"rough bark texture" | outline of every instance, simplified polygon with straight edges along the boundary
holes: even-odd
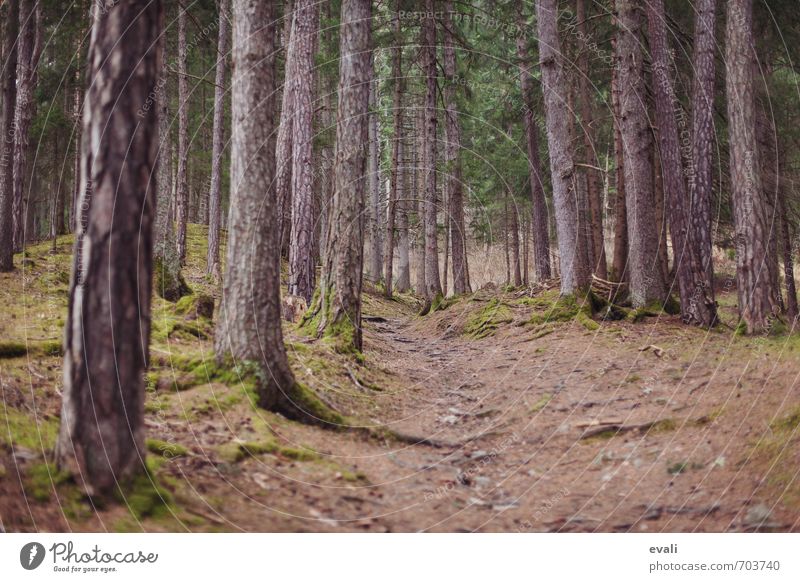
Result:
[[[60,429],[55,453],[58,466],[82,481],[89,494],[109,494],[130,477],[144,470],[144,374],[147,365],[150,328],[152,225],[155,211],[152,190],[158,145],[156,109],[140,110],[155,87],[159,68],[156,46],[164,23],[160,1],[129,1],[100,10],[96,4],[89,54],[89,86],[86,97],[82,151],[80,218],[76,239],[65,340],[64,387]]]
[[[220,258],[221,198],[223,153],[225,148],[224,139],[224,111],[225,91],[224,87],[227,69],[230,4],[230,0],[219,0],[219,23],[217,55],[215,78],[215,86],[212,147],[212,161],[209,200],[209,223],[207,269],[207,274],[217,277],[221,276]]]
[[[508,228],[510,237],[511,269],[511,274],[513,285],[519,287],[522,283],[522,277],[520,259],[520,247],[519,230],[518,207],[512,196],[510,199]]]
[[[456,103],[456,87],[454,83],[456,72],[456,58],[454,38],[454,24],[452,16],[454,9],[452,0],[447,0],[445,4],[444,19],[444,67],[445,83],[444,96],[446,112],[445,139],[445,156],[447,183],[447,194],[448,208],[446,209],[449,226],[449,235],[452,254],[453,290],[456,295],[470,292],[468,282],[467,236],[464,213],[464,199],[461,161],[459,156],[461,148],[461,132]]]
[[[280,262],[279,229],[275,227],[279,212],[274,183],[275,171],[274,99],[275,77],[273,42],[275,32],[273,4],[255,0],[233,0],[231,184],[231,203],[223,296],[215,341],[215,350],[219,359],[232,358],[233,362],[249,364],[257,367],[259,405],[294,419],[323,424],[336,422],[337,418],[326,414],[316,397],[297,383],[289,365],[282,334],[280,304]]]
[[[426,17],[423,22],[424,38],[423,50],[424,68],[426,79],[426,92],[424,113],[425,117],[424,131],[426,136],[424,154],[425,195],[424,214],[425,236],[425,289],[423,294],[429,301],[442,294],[442,288],[439,270],[438,235],[437,220],[437,175],[436,171],[437,155],[436,141],[437,115],[437,77],[436,54],[436,23],[434,17]],[[433,15],[435,11],[433,0],[425,0],[426,14]]]
[[[535,280],[540,281],[550,279],[552,275],[550,257],[549,228],[548,212],[544,192],[542,166],[539,150],[538,130],[533,113],[533,83],[530,71],[526,35],[520,35],[517,40],[517,55],[519,59],[520,82],[524,111],[524,120],[530,179],[532,210],[531,218],[534,271]],[[523,2],[519,0],[518,11],[519,22],[521,26],[526,26],[522,10]]]
[[[704,274],[702,295],[704,302],[714,301],[711,223],[711,203],[713,184],[713,165],[714,129],[713,125],[715,73],[715,46],[716,0],[697,0],[695,6],[697,13],[695,25],[693,64],[694,76],[692,94],[692,164],[689,176],[689,190],[691,198],[691,207],[692,235],[700,255],[701,266]]]
[[[180,264],[185,264],[186,256],[186,242],[189,207],[189,198],[187,174],[188,154],[188,83],[186,63],[187,59],[186,30],[186,7],[180,6],[178,14],[178,145],[176,195],[176,213],[177,231],[176,240]]]
[[[595,131],[594,126],[589,60],[590,50],[586,25],[588,0],[577,0],[576,17],[578,21],[578,37],[581,42],[578,64],[580,69],[578,86],[580,98],[580,113],[582,125],[580,129],[584,139],[584,153],[583,158],[586,165],[594,167],[584,169],[586,175],[592,257],[592,267],[597,276],[603,279],[607,279],[607,261],[604,242],[603,223],[602,192],[599,164],[595,149],[594,138]]]
[[[394,46],[392,57],[392,80],[394,84],[393,97],[393,131],[390,176],[390,186],[387,204],[386,246],[384,271],[385,287],[385,293],[388,298],[392,296],[394,283],[393,279],[395,236],[395,227],[398,204],[403,194],[400,187],[400,167],[402,140],[402,94],[403,90],[402,67],[402,39],[400,9],[400,0],[396,0],[393,24]]]
[[[314,247],[314,210],[312,153],[313,131],[314,46],[318,28],[319,14],[318,2],[312,0],[296,0],[291,40],[293,57],[291,85],[288,89],[293,95],[293,105],[291,172],[291,231],[289,249],[289,294],[303,297],[310,304],[314,289],[316,270],[313,253]]]
[[[545,105],[556,223],[560,260],[561,282],[561,295],[568,295],[588,291],[591,281],[590,269],[586,259],[585,239],[578,231],[578,209],[575,185],[575,171],[570,140],[570,113],[567,106],[567,86],[558,31],[558,8],[556,0],[537,0],[537,18],[541,72]]]
[[[371,70],[370,93],[369,99],[370,107],[369,119],[368,166],[367,172],[369,199],[369,222],[368,226],[369,240],[369,261],[366,274],[371,282],[376,283],[382,279],[383,251],[383,238],[380,185],[381,185],[379,154],[379,135],[377,105],[377,81],[374,62],[375,58],[375,51],[373,50],[371,56]]]
[[[779,193],[780,215],[781,225],[782,255],[784,274],[784,282],[786,290],[787,299],[786,304],[786,314],[793,329],[795,325],[798,315],[798,306],[796,285],[794,277],[793,258],[793,240],[792,231],[787,213],[785,186],[781,185]]]
[[[627,206],[628,244],[628,267],[631,301],[634,307],[641,307],[656,302],[665,302],[666,290],[658,258],[659,239],[654,210],[653,175],[651,152],[652,136],[646,108],[646,92],[641,44],[642,15],[638,3],[628,0],[617,0],[619,30],[618,43],[620,69],[619,73],[624,177]]]
[[[18,0],[10,0],[0,10],[4,9],[5,22],[2,53],[3,57],[1,73],[2,107],[0,114],[0,272],[8,272],[13,270],[13,218],[12,213],[13,201],[13,121],[16,105],[16,80],[17,58],[18,4]]]
[[[427,136],[425,129],[425,112],[423,103],[419,103],[416,109],[414,133],[416,137],[414,144],[415,151],[414,158],[414,195],[411,202],[416,214],[416,234],[415,239],[416,255],[415,290],[418,295],[426,296],[426,276],[425,197],[426,187],[425,183],[426,173],[424,169]],[[424,43],[424,34],[421,42]]]
[[[760,160],[756,132],[756,106],[754,92],[754,76],[755,60],[752,30],[752,0],[729,0],[726,23],[726,87],[729,129],[731,181],[736,235],[737,289],[740,315],[748,333],[759,333],[769,331],[773,319],[780,311],[780,293],[775,272],[770,267],[773,261],[769,255],[772,216],[762,183]]]
[[[614,139],[615,183],[616,194],[614,206],[615,207],[614,244],[612,267],[614,279],[619,282],[626,281],[628,277],[627,267],[628,249],[627,204],[625,186],[623,144],[621,126],[621,107],[619,77],[619,52],[617,40],[618,33],[611,42],[614,48],[615,62],[611,78],[612,107],[614,120],[613,129]]]
[[[276,190],[278,198],[280,212],[279,216],[280,234],[279,238],[283,255],[288,258],[288,240],[291,229],[291,213],[292,163],[294,108],[295,97],[293,87],[295,54],[296,44],[291,40],[295,24],[295,19],[291,1],[285,3],[283,45],[285,58],[284,63],[284,81],[276,148]]]
[[[14,118],[13,190],[13,237],[14,249],[17,253],[22,250],[25,240],[25,207],[27,200],[28,156],[29,134],[36,104],[34,94],[37,83],[37,72],[41,47],[40,18],[41,6],[34,0],[19,0],[19,34],[16,77],[17,81],[16,108]]]
[[[307,322],[316,323],[317,332],[335,338],[337,349],[346,352],[362,349],[361,300],[364,234],[361,223],[365,206],[366,170],[366,151],[363,145],[368,137],[368,122],[370,70],[371,4],[370,0],[343,0],[341,11],[340,40],[340,77],[338,91],[339,98],[337,116],[335,164],[333,174],[334,189],[330,221],[327,237],[327,250],[322,270],[319,295],[309,311]]]
[[[665,197],[665,204],[668,209],[675,270],[679,292],[682,318],[684,322],[708,327],[716,323],[716,308],[713,298],[713,288],[707,284],[698,241],[693,236],[691,221],[691,203],[684,178],[678,123],[675,112],[679,105],[672,81],[672,64],[669,57],[663,0],[651,0],[648,5],[649,39],[652,56],[652,83],[658,122],[658,132],[661,172]]]

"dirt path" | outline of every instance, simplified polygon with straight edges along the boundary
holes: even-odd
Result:
[[[365,335],[367,365],[343,364],[338,369],[297,343],[291,344],[297,368],[306,382],[349,414],[376,427],[387,427],[419,445],[371,437],[352,431],[326,431],[253,410],[235,387],[212,383],[160,396],[161,388],[149,397],[148,433],[153,437],[185,448],[185,454],[165,453],[157,473],[175,498],[167,513],[140,519],[124,507],[82,510],[77,518],[65,495],[20,509],[6,529],[271,531],[726,531],[800,529],[798,473],[799,459],[796,379],[800,372],[794,340],[736,339],[725,329],[708,334],[666,318],[651,318],[639,323],[603,322],[593,331],[573,320],[536,331],[525,325],[532,311],[525,304],[508,301],[506,318],[481,340],[464,333],[468,321],[483,304],[477,297],[421,319],[410,311],[384,306],[367,313]],[[269,435],[269,448],[242,444],[263,441]],[[6,501],[20,491],[2,491]]]
[[[797,451],[782,441],[768,441],[781,452],[754,443],[774,433],[770,426],[790,408],[798,368],[795,355],[775,355],[780,346],[769,345],[760,352],[733,342],[729,333],[706,334],[665,319],[635,324],[609,322],[590,332],[576,322],[563,324],[535,340],[530,328],[514,325],[529,314],[515,305],[513,320],[489,337],[476,341],[461,334],[468,312],[455,309],[428,317],[368,317],[366,338],[368,366],[380,362],[387,385],[368,396],[372,422],[429,444],[388,442],[294,425],[271,426],[282,443],[311,448],[323,457],[317,462],[290,461],[277,454],[247,458],[234,464],[221,463],[212,456],[181,473],[186,482],[202,485],[196,494],[207,506],[200,515],[215,515],[219,528],[253,530],[459,531],[703,531],[798,528],[797,506],[784,503],[787,491],[797,483],[797,464],[785,465]],[[240,429],[230,426],[218,432],[224,440]]]

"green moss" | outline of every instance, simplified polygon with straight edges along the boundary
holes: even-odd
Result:
[[[157,465],[148,458],[146,462],[145,470],[121,484],[121,490],[118,490],[116,495],[119,501],[125,503],[133,515],[138,519],[142,519],[146,517],[162,517],[169,514],[169,509],[173,504],[173,499],[171,493],[159,484],[156,474]]]
[[[308,414],[328,428],[338,428],[346,426],[348,424],[343,416],[326,405],[307,387],[299,382],[295,382],[295,386],[289,391],[288,396],[292,403],[298,408]]]
[[[21,357],[27,355],[28,349],[25,343],[9,341],[0,342],[0,358],[12,358]]]
[[[42,502],[49,501],[54,488],[70,479],[69,473],[58,471],[54,465],[47,463],[42,463],[31,466],[28,470],[26,475],[25,492],[37,501]]]
[[[171,269],[158,257],[154,258],[153,270],[154,288],[158,296],[168,301],[174,302],[191,293],[191,291],[179,269]]]
[[[21,447],[36,451],[49,451],[54,447],[58,429],[58,420],[54,418],[45,418],[40,414],[36,419],[8,406],[4,401],[0,407],[0,442],[8,446]]]
[[[669,296],[665,302],[654,301],[638,308],[631,309],[628,313],[626,319],[633,323],[637,323],[648,317],[655,317],[659,316],[663,313],[674,315],[680,314],[680,303],[671,296]]]
[[[530,412],[533,413],[537,413],[545,408],[552,399],[552,395],[548,393],[545,394],[531,407]]]
[[[463,334],[474,339],[481,339],[492,336],[502,324],[513,322],[513,318],[509,307],[498,299],[494,298],[489,301],[485,306],[476,311],[471,314],[464,327]]]
[[[581,295],[573,295],[561,296],[555,301],[543,304],[541,301],[528,303],[544,311],[536,311],[531,317],[528,323],[535,326],[541,326],[547,324],[576,321],[588,330],[592,331],[600,328],[598,323],[592,319],[592,315],[599,303],[599,299],[592,293]]]
[[[11,341],[0,342],[0,359],[8,359],[12,358],[23,357],[27,355],[34,356],[38,355],[43,356],[58,356],[63,355],[62,342],[55,340],[47,340],[45,341],[30,341],[26,343]]]
[[[667,472],[672,475],[677,475],[686,471],[689,467],[689,463],[684,461],[685,462],[678,462],[674,463],[667,468]]]
[[[311,449],[281,446],[273,440],[266,440],[266,441],[235,443],[229,443],[218,448],[218,452],[221,458],[229,462],[233,463],[241,461],[250,456],[256,456],[266,454],[273,454],[297,461],[310,461],[319,459],[319,455]]]
[[[147,449],[152,453],[168,459],[188,455],[188,450],[181,445],[174,443],[170,443],[158,439],[148,438],[146,442]]]

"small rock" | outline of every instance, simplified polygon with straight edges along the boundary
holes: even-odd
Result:
[[[767,524],[771,516],[771,511],[767,505],[763,503],[760,503],[749,508],[744,518],[744,524],[750,527],[758,527]]]

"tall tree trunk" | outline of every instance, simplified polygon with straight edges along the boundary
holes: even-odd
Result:
[[[740,315],[748,333],[761,333],[769,330],[771,318],[780,312],[779,289],[775,274],[769,266],[773,260],[769,257],[771,218],[762,182],[760,159],[756,133],[756,105],[754,91],[755,46],[752,31],[752,0],[729,0],[726,27],[726,85],[729,131],[731,180],[736,237],[737,289]]]
[[[219,360],[228,357],[257,366],[259,405],[294,419],[324,424],[341,420],[335,415],[320,414],[320,402],[296,381],[289,365],[282,335],[280,309],[280,262],[279,229],[275,228],[279,210],[274,183],[275,171],[274,100],[275,76],[273,41],[275,33],[274,3],[257,0],[233,0],[231,181],[229,230],[222,302],[215,340],[215,349]]]
[[[213,127],[212,148],[212,162],[209,199],[209,224],[207,266],[206,273],[218,278],[221,276],[220,259],[221,193],[222,183],[222,164],[225,145],[224,140],[225,126],[224,111],[225,91],[224,86],[226,78],[228,51],[228,22],[230,11],[230,0],[219,0],[218,4],[219,16],[219,24],[215,82]]]
[[[178,115],[178,153],[177,168],[176,201],[177,235],[176,240],[180,264],[184,266],[186,259],[186,247],[187,227],[189,208],[189,196],[187,176],[188,152],[188,107],[187,47],[186,38],[186,8],[182,4],[178,10],[178,102],[179,106]]]
[[[427,137],[425,127],[425,108],[420,102],[416,110],[414,134],[418,137],[415,141],[414,183],[415,187],[412,204],[416,214],[416,223],[417,230],[415,239],[416,253],[416,266],[415,279],[416,294],[426,297],[426,250],[425,207],[426,173],[424,169]],[[424,43],[424,34],[421,42]]]
[[[327,250],[322,270],[319,295],[307,315],[306,322],[317,323],[317,333],[335,337],[338,350],[345,352],[362,349],[361,304],[364,234],[360,227],[365,205],[365,190],[366,152],[362,146],[368,138],[368,128],[371,28],[371,0],[343,0],[341,8],[340,43],[340,77],[338,91],[339,98],[337,116],[335,165],[333,173],[334,189],[331,217],[327,237]]]
[[[280,212],[280,236],[281,250],[284,257],[288,259],[289,245],[288,245],[291,229],[291,204],[292,172],[293,132],[295,96],[293,89],[294,68],[296,47],[292,37],[295,24],[295,17],[292,7],[292,2],[286,1],[285,5],[283,37],[284,61],[284,80],[276,149],[276,186]]]
[[[517,39],[517,54],[519,61],[520,83],[524,109],[524,119],[531,191],[532,211],[531,223],[533,236],[532,240],[534,263],[534,274],[537,281],[542,281],[550,279],[552,275],[550,257],[549,228],[548,211],[544,193],[542,165],[539,152],[538,131],[533,112],[533,85],[530,69],[526,35],[520,35]],[[524,21],[523,0],[518,0],[518,13],[519,23],[523,28],[528,25]]]
[[[13,149],[13,121],[16,107],[17,89],[17,74],[19,6],[17,0],[9,0],[0,10],[5,9],[6,22],[4,26],[2,69],[0,79],[2,94],[2,109],[0,115],[0,272],[8,272],[13,270]]]
[[[653,89],[655,100],[661,170],[666,197],[665,204],[669,209],[670,232],[683,322],[708,327],[716,323],[716,308],[713,298],[713,289],[707,284],[700,251],[700,243],[693,235],[691,216],[691,202],[684,180],[683,165],[675,108],[679,106],[672,79],[672,64],[669,57],[663,0],[651,0],[648,6],[649,38],[652,56]],[[712,295],[708,297],[707,289]]]
[[[581,72],[578,76],[579,84],[582,130],[584,142],[584,154],[583,158],[586,164],[593,167],[585,169],[587,184],[587,194],[590,217],[589,221],[590,225],[592,255],[592,267],[597,276],[603,279],[608,279],[607,262],[604,242],[603,225],[602,189],[600,183],[599,164],[595,149],[594,138],[595,131],[593,114],[589,59],[590,50],[586,25],[588,0],[577,0],[576,18],[578,22],[578,33],[580,42],[578,63]]]
[[[437,103],[436,26],[434,18],[429,16],[423,22],[424,37],[423,50],[424,68],[426,79],[426,92],[424,113],[425,117],[425,144],[424,157],[425,193],[424,216],[425,238],[425,280],[426,286],[423,294],[429,301],[442,294],[442,288],[439,270],[437,214],[437,175],[436,171],[437,157],[436,153]],[[428,15],[434,15],[434,0],[425,0],[425,8]]]
[[[642,23],[641,10],[633,0],[617,0],[619,35],[617,40],[620,60],[619,81],[620,85],[621,125],[623,140],[623,161],[627,208],[630,297],[634,307],[641,307],[656,302],[666,301],[666,289],[657,256],[659,240],[654,213],[653,173],[651,155],[652,136],[646,108],[646,93],[640,35]]]
[[[590,267],[586,262],[585,238],[578,231],[579,222],[575,186],[575,170],[571,150],[569,113],[565,99],[567,87],[558,31],[558,13],[557,0],[537,0],[537,19],[541,70],[545,105],[557,233],[560,258],[561,284],[561,294],[566,296],[588,291],[591,283]]]
[[[368,277],[374,284],[382,279],[383,251],[381,200],[381,184],[379,154],[379,135],[377,105],[377,73],[375,69],[375,49],[371,55],[371,75],[369,100],[370,104],[369,122],[368,167],[367,171],[369,198],[369,263],[367,271]]]
[[[790,326],[793,330],[796,324],[798,313],[797,291],[794,277],[793,258],[793,239],[787,211],[786,201],[785,186],[781,183],[780,188],[778,201],[780,206],[781,234],[783,258],[784,282],[786,290],[787,299],[786,306],[786,313],[790,323]]]
[[[619,33],[617,32],[612,40],[615,58],[615,65],[612,70],[611,89],[612,99],[615,171],[615,187],[616,193],[614,205],[615,211],[614,244],[612,268],[615,281],[622,282],[628,280],[627,262],[628,258],[628,240],[627,207],[623,157],[623,144],[621,126],[621,117],[622,113],[620,95],[619,72],[620,67],[619,53],[617,39]],[[614,18],[614,24],[616,29],[616,18]]]
[[[460,154],[461,146],[461,131],[456,102],[456,87],[454,83],[456,71],[456,58],[454,42],[454,22],[452,16],[454,10],[452,0],[447,0],[445,4],[444,19],[444,64],[445,84],[444,95],[446,110],[445,141],[445,158],[448,178],[447,189],[448,208],[446,210],[449,226],[449,235],[452,252],[453,290],[456,295],[470,292],[468,282],[468,264],[466,244],[466,230],[464,212],[464,200]]]
[[[713,119],[714,109],[715,63],[714,55],[715,47],[716,0],[697,0],[695,7],[697,12],[695,24],[693,64],[694,77],[692,93],[692,145],[693,171],[690,175],[689,184],[689,191],[691,199],[691,234],[699,254],[703,276],[696,291],[698,299],[715,311],[711,227],[711,203],[713,184],[713,160],[714,134]]]
[[[651,158],[653,174],[654,209],[655,221],[658,238],[658,263],[666,286],[670,290],[670,275],[667,236],[668,229],[665,204],[664,179],[661,164],[662,160],[660,151],[656,145],[655,139],[651,141]]]
[[[34,94],[38,79],[37,71],[41,48],[41,35],[40,31],[41,5],[34,0],[19,0],[19,34],[17,64],[17,83],[16,110],[14,118],[13,192],[14,251],[21,251],[25,242],[25,232],[26,178],[28,178],[28,164],[27,164],[30,127],[36,106]]]
[[[171,214],[171,207],[173,198],[172,141],[170,137],[170,126],[168,89],[166,65],[165,42],[161,42],[158,47],[160,68],[155,97],[159,138],[156,193],[157,199],[153,238],[154,287],[157,294],[164,299],[174,302],[190,292],[181,273],[181,268],[176,241],[175,227]]]
[[[80,215],[70,287],[69,313],[65,336],[64,381],[61,423],[55,454],[58,465],[80,479],[89,494],[109,495],[134,475],[144,471],[144,375],[149,357],[151,287],[152,225],[155,212],[153,175],[158,144],[158,129],[155,109],[139,110],[155,89],[159,68],[157,47],[163,25],[163,14],[160,0],[120,2],[103,11],[95,4],[90,50],[82,151]]]
[[[398,256],[398,268],[397,281],[395,286],[397,291],[402,293],[407,292],[411,289],[410,269],[409,228],[409,210],[410,204],[409,195],[411,191],[410,184],[410,175],[407,155],[409,148],[406,139],[406,128],[401,113],[399,149],[399,166],[398,171],[399,175],[397,199],[398,208],[397,212],[398,232],[397,252]]]
[[[511,257],[511,270],[513,277],[513,284],[516,288],[522,285],[522,278],[520,260],[520,249],[519,230],[518,209],[517,204],[513,197],[510,198],[509,221],[510,247]]]
[[[316,270],[314,258],[313,162],[312,157],[313,131],[314,45],[318,33],[319,9],[316,0],[297,0],[294,9],[294,22],[291,39],[293,56],[291,84],[289,90],[293,94],[292,153],[291,192],[290,196],[292,209],[289,257],[289,293],[303,298],[310,304],[314,289]]]
[[[402,200],[400,167],[402,142],[402,93],[403,89],[402,68],[402,42],[401,19],[400,13],[401,1],[396,0],[394,17],[393,21],[394,47],[392,57],[393,105],[392,115],[393,119],[393,130],[390,177],[390,187],[387,205],[387,221],[385,263],[384,267],[385,293],[387,297],[391,297],[393,292],[393,277],[395,237],[395,225],[397,218],[398,203],[402,204]]]
[[[522,228],[521,226],[522,234],[522,283],[526,288],[529,284],[529,246],[528,227],[527,212],[523,212],[522,219]]]

